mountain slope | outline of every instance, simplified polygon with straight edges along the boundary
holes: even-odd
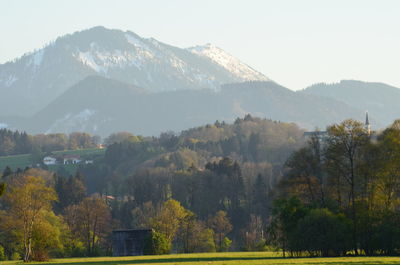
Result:
[[[110,30],[103,27],[96,27],[91,29],[78,32],[60,38],[43,48],[6,64],[0,65],[0,112],[4,115],[30,115],[42,108],[79,81],[90,75],[97,75],[121,81],[148,89],[155,92],[188,89],[219,89],[220,85],[226,83],[253,80],[269,80],[265,76],[218,48],[210,45],[198,46],[194,48],[182,49],[165,44],[154,39],[144,39],[132,32],[125,32],[118,30]]]
[[[31,118],[27,119],[23,122],[29,131],[44,133],[55,132],[71,132],[76,131],[97,132],[98,128],[106,127],[112,124],[115,119],[122,116],[122,112],[127,114],[126,121],[128,124],[130,114],[129,112],[133,105],[139,104],[139,101],[149,92],[144,89],[118,81],[108,79],[98,76],[90,76],[74,85],[46,107]]]
[[[316,128],[325,129],[325,127],[348,118],[352,118],[362,120],[364,116],[363,112],[340,101],[333,99],[321,97],[317,95],[311,95],[301,94],[271,82],[247,82],[243,83],[223,85],[223,90],[224,94],[230,95],[233,102],[239,103],[240,107],[247,112],[255,115],[288,122],[294,122],[298,124],[302,127],[311,130]]]
[[[317,84],[309,87],[299,93],[310,95],[315,95],[335,99],[343,102],[358,109],[369,112],[380,124],[387,125],[391,123],[396,119],[400,118],[400,109],[399,105],[400,99],[400,89],[395,87],[380,83],[365,82],[352,80],[343,80],[338,83],[330,84]]]
[[[262,73],[258,72],[223,50],[211,44],[207,44],[203,46],[197,46],[186,49],[193,53],[208,59],[216,63],[238,77],[241,77],[243,81],[262,80],[266,81],[268,80]]]
[[[197,90],[185,90],[158,92],[151,92],[131,85],[97,76],[93,76],[85,79],[74,86],[37,114],[17,127],[34,133],[47,132],[63,132],[84,131],[105,136],[116,131],[130,131],[136,134],[149,135],[157,135],[161,132],[170,130],[179,131],[192,127],[213,122],[217,120],[230,122],[249,113],[255,116],[296,123],[305,128],[312,129],[316,127],[323,128],[327,125],[350,117],[363,120],[363,112],[336,100],[310,95],[296,93],[273,82],[248,82],[225,85],[218,91],[209,89]]]

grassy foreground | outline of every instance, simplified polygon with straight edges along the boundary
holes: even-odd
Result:
[[[349,257],[327,258],[281,258],[278,254],[270,252],[235,252],[233,253],[213,253],[191,254],[183,254],[156,256],[124,257],[109,257],[87,258],[56,259],[49,262],[41,263],[28,263],[31,264],[70,264],[81,265],[85,264],[96,265],[127,265],[131,264],[176,265],[209,265],[213,264],[220,265],[247,265],[278,264],[282,265],[289,264],[311,264],[315,265],[324,264],[334,265],[343,264],[364,265],[381,264],[400,264],[400,257]],[[6,261],[0,264],[8,265],[23,264],[20,261]]]

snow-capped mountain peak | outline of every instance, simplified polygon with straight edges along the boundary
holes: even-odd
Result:
[[[152,51],[152,50],[143,40],[143,39],[130,32],[127,32],[124,34],[127,41],[134,46],[139,49],[143,50]]]
[[[212,45],[198,46],[187,49],[183,49],[166,44],[152,38],[143,38],[130,31],[113,30],[102,27],[95,27],[89,29],[60,37],[49,45],[5,64],[0,64],[0,111],[5,115],[28,115],[48,104],[78,82],[88,76],[97,75],[120,81],[147,89],[154,92],[189,89],[209,89],[218,90],[222,84],[252,80],[257,81],[269,80],[263,75],[221,49]],[[28,102],[24,108],[12,108],[21,98]],[[1,101],[1,98],[16,98],[15,102],[8,100]],[[6,92],[9,96],[5,97]]]
[[[261,73],[255,70],[238,59],[226,52],[222,49],[210,43],[204,45],[200,45],[193,47],[187,48],[187,50],[197,55],[205,57],[225,68],[227,70],[237,76],[244,79],[246,81],[252,81],[256,80],[263,81],[271,81]]]

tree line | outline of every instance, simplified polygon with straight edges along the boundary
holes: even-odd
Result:
[[[55,151],[70,150],[90,148],[96,147],[100,143],[101,140],[99,136],[93,136],[89,134],[81,132],[75,132],[68,135],[60,133],[54,134],[46,134],[30,135],[25,132],[13,131],[6,129],[0,129],[0,156],[16,155],[23,154],[29,154],[46,153]]]
[[[1,200],[0,221],[0,259],[22,259],[26,262],[31,261],[45,261],[52,257],[66,257],[111,255],[111,231],[120,227],[119,220],[112,216],[111,197],[98,194],[87,195],[81,175],[71,176],[66,179],[49,172],[38,169],[28,169],[23,172],[12,173],[3,177],[7,184],[6,192]],[[203,221],[198,219],[194,213],[184,208],[180,203],[172,198],[158,205],[154,205],[150,202],[145,203],[143,207],[132,209],[136,217],[137,228],[153,228],[152,236],[145,243],[145,254],[163,254],[170,253],[173,249],[179,252],[203,252],[224,251],[228,250],[232,241],[225,235],[233,229],[226,212],[220,210]]]
[[[286,163],[287,169],[279,188],[280,194],[273,207],[272,222],[269,228],[271,243],[292,255],[300,255],[306,251],[311,255],[328,256],[344,255],[350,253],[357,255],[361,254],[370,255],[390,255],[399,254],[400,246],[400,199],[400,120],[395,121],[391,126],[379,133],[369,134],[367,129],[359,122],[352,120],[348,120],[328,128],[326,139],[322,140],[316,135],[312,137],[306,146],[295,152]]]

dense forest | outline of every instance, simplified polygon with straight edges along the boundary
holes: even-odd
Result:
[[[146,243],[145,254],[151,254],[274,249],[292,256],[312,255],[331,256],[351,254],[396,254],[400,248],[399,209],[399,197],[400,121],[396,122],[383,132],[370,134],[361,123],[351,120],[330,126],[324,138],[317,135],[305,140],[303,132],[297,125],[247,116],[239,118],[232,124],[220,122],[183,131],[179,134],[164,133],[157,137],[143,137],[124,132],[111,135],[104,141],[107,147],[104,157],[98,159],[92,164],[82,164],[72,177],[66,170],[51,173],[42,169],[5,170],[1,180],[5,187],[0,203],[0,258],[32,260],[43,260],[54,257],[110,255],[111,251],[111,231],[115,229],[132,228],[136,229],[153,228],[153,233]]]
[[[44,179],[42,185],[51,188],[55,200],[47,205],[46,213],[41,217],[52,223],[45,227],[58,230],[58,243],[48,243],[44,249],[35,249],[35,238],[32,239],[31,253],[26,254],[23,245],[16,239],[24,233],[11,236],[3,227],[0,244],[4,247],[6,255],[9,259],[14,255],[36,259],[51,256],[73,256],[110,254],[110,230],[118,228],[154,228],[168,245],[165,251],[185,252],[214,251],[263,248],[265,244],[261,244],[271,202],[272,190],[281,177],[284,163],[293,151],[304,145],[303,132],[296,125],[252,117],[248,115],[242,119],[237,119],[233,125],[220,122],[183,131],[178,135],[171,133],[164,133],[157,137],[146,137],[136,136],[129,133],[115,133],[104,140],[107,147],[104,157],[88,165],[81,165],[76,175],[71,176],[64,170],[52,173],[38,169],[29,169],[13,172],[7,168],[3,175],[3,180],[7,185],[1,208],[7,212],[12,212],[13,201],[10,190],[14,188],[19,179],[42,175]],[[79,226],[85,222],[83,212],[90,203],[97,206],[88,209],[99,209],[102,219],[98,224],[91,240],[86,237],[88,231]],[[175,224],[174,228],[162,227],[165,223]],[[2,225],[17,224],[1,220]],[[179,218],[164,222],[164,218]],[[13,231],[21,231],[14,227]],[[52,217],[46,217],[50,212]]]
[[[370,134],[363,124],[352,120],[347,120],[342,123],[328,127],[328,134],[324,140],[316,136],[312,137],[306,146],[293,153],[286,163],[287,168],[278,189],[279,193],[273,207],[272,220],[269,227],[269,242],[294,255],[302,255],[305,251],[311,255],[333,256],[351,253],[356,255],[360,254],[373,255],[391,255],[400,254],[400,120],[395,121],[392,125],[380,133]]]

